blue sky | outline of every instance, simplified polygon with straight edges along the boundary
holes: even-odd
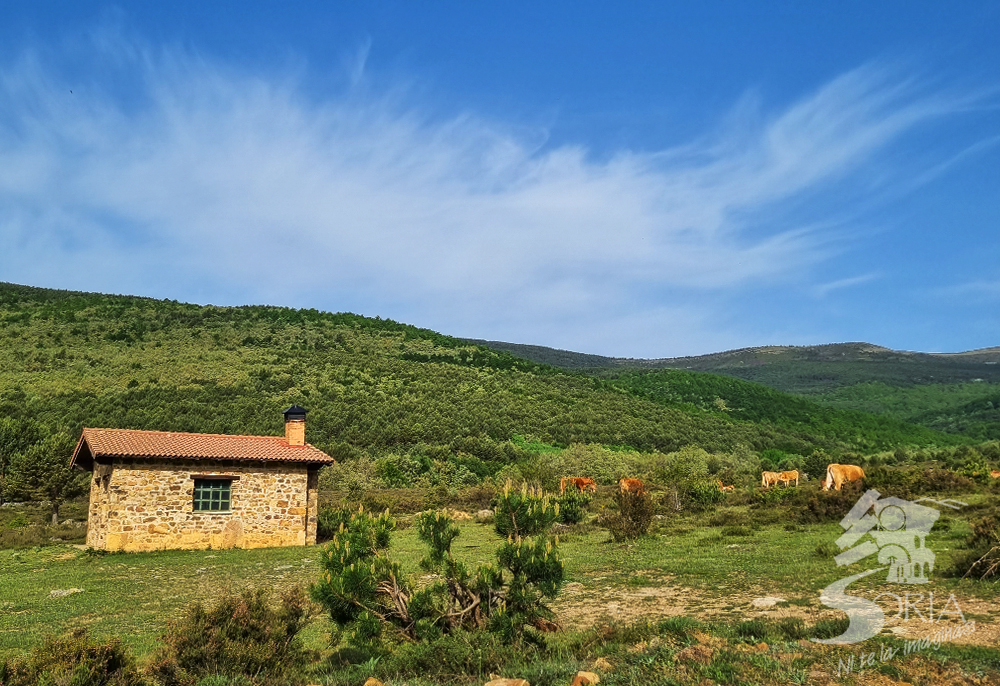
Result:
[[[453,335],[544,345],[615,356],[666,357],[761,345],[865,341],[904,350],[957,351],[1000,345],[1000,5],[995,2],[686,3],[252,2],[91,3],[14,0],[0,6],[0,281],[227,305],[261,303],[380,315]]]

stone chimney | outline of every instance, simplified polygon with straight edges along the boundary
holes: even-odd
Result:
[[[285,419],[285,435],[287,443],[291,446],[301,446],[305,445],[305,421],[307,410],[297,405],[293,405],[283,412]]]

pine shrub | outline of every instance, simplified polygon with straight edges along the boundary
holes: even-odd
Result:
[[[565,524],[576,524],[584,520],[587,508],[591,502],[592,498],[590,494],[573,489],[565,491],[557,500],[557,504],[559,509],[558,522]]]
[[[335,644],[346,630],[348,645],[372,660],[390,654],[395,639],[434,641],[446,634],[487,629],[499,633],[504,640],[519,644],[528,627],[555,616],[545,603],[556,596],[563,581],[563,566],[553,538],[546,535],[559,511],[542,492],[525,487],[517,491],[508,483],[496,499],[497,518],[503,520],[498,528],[511,533],[496,551],[498,565],[481,565],[472,573],[452,556],[451,546],[461,531],[445,512],[423,512],[413,520],[419,538],[429,547],[420,567],[439,574],[440,580],[416,591],[403,577],[397,564],[388,558],[389,537],[394,523],[387,513],[377,517],[360,509],[342,522],[321,556],[322,579],[310,589],[314,598],[323,605],[338,628]]]
[[[494,510],[494,527],[497,534],[503,537],[518,537],[533,536],[547,531],[559,516],[559,506],[550,502],[550,498],[541,489],[529,488],[525,482],[520,489],[515,489],[510,481],[507,481],[501,492],[497,494]]]

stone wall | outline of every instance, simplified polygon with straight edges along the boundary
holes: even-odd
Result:
[[[158,460],[122,459],[111,465],[95,465],[90,498],[88,545],[105,550],[143,551],[180,548],[190,549],[243,547],[248,548],[315,544],[318,498],[316,467],[285,463],[271,465],[187,460]],[[232,476],[230,512],[193,511],[194,477],[201,475]]]

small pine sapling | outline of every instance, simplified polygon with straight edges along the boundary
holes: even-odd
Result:
[[[383,630],[387,625],[409,637],[414,638],[414,621],[409,612],[412,591],[403,578],[398,564],[389,559],[387,553],[395,521],[387,512],[375,516],[359,507],[339,528],[320,556],[322,571],[321,580],[310,588],[312,597],[328,611],[332,620],[341,631],[349,629],[348,641],[352,646],[378,652],[384,637]]]

